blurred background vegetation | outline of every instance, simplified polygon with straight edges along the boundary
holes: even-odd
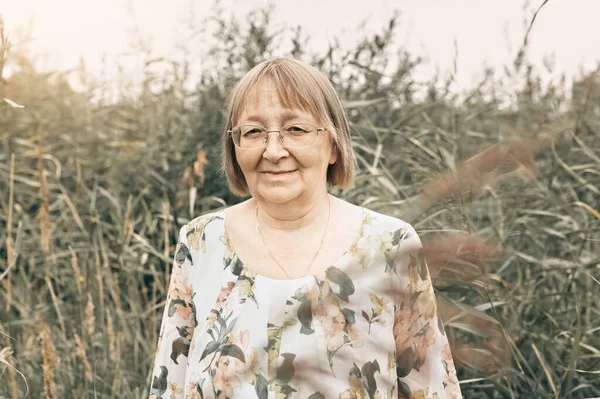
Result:
[[[125,80],[109,83],[88,78],[85,67],[64,73],[38,72],[30,56],[11,49],[7,38],[2,36],[0,98],[0,398],[40,397],[75,398],[99,397],[147,398],[151,369],[178,228],[193,217],[241,201],[229,193],[220,171],[219,143],[226,96],[234,83],[258,62],[277,56],[299,57],[312,63],[330,78],[342,96],[351,119],[360,172],[353,190],[332,192],[354,203],[401,218],[415,225],[426,247],[436,290],[466,398],[580,398],[600,395],[600,73],[585,70],[571,86],[563,82],[544,83],[527,59],[526,46],[503,71],[486,70],[485,78],[475,87],[457,94],[449,90],[453,75],[417,80],[414,71],[424,60],[402,50],[394,41],[399,16],[394,16],[376,33],[366,33],[356,48],[344,49],[333,43],[323,55],[310,52],[301,29],[291,26],[285,34],[272,28],[271,9],[259,9],[237,24],[222,10],[209,17],[216,28],[200,76],[191,73],[187,59],[147,59],[140,88]]]

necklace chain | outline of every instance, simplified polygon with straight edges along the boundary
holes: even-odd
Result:
[[[256,213],[256,229],[260,236],[262,240],[263,244],[270,256],[284,273],[288,276],[288,278],[292,279],[295,278],[291,276],[276,258],[267,244],[264,236],[259,226],[258,217],[258,212],[259,208],[257,204]],[[324,240],[326,236],[329,224],[331,213],[331,202],[328,196],[328,204],[329,206],[327,222],[325,228],[319,247],[307,267],[299,277],[303,277],[311,268],[314,262],[322,247]]]

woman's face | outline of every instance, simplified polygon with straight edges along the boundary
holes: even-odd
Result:
[[[305,148],[287,148],[281,143],[276,133],[270,133],[266,147],[254,149],[241,149],[235,146],[235,153],[237,161],[244,174],[250,193],[254,198],[280,204],[299,199],[311,200],[320,192],[326,192],[326,177],[328,165],[335,163],[337,157],[333,147],[330,131],[326,130],[319,133],[315,144]],[[295,122],[309,122],[323,127],[311,114],[299,109],[284,108],[280,101],[275,87],[269,80],[255,88],[244,105],[237,124],[251,124],[264,126],[269,130],[278,130],[284,125]]]

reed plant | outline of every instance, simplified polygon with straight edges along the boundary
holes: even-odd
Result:
[[[0,397],[97,398],[141,398],[149,395],[151,371],[178,228],[195,216],[236,203],[219,172],[219,143],[226,97],[233,84],[253,65],[273,56],[297,56],[309,61],[326,73],[341,93],[350,117],[360,172],[353,189],[332,192],[352,202],[411,222],[421,236],[466,398],[582,398],[600,395],[600,73],[587,70],[569,87],[564,79],[543,82],[523,51],[504,71],[487,70],[481,82],[470,90],[453,91],[453,73],[419,81],[416,72],[424,61],[397,45],[399,14],[377,33],[366,33],[356,48],[344,49],[333,43],[324,54],[311,51],[300,28],[274,28],[271,9],[255,11],[238,23],[225,12],[214,12],[200,31],[211,35],[201,70],[192,72],[194,60],[184,57],[147,60],[139,88],[127,81],[107,82],[89,77],[83,66],[76,74],[39,72],[31,58],[11,47],[0,26],[0,70],[10,65],[0,85]],[[192,36],[181,48],[192,49],[199,37]],[[72,83],[79,76],[77,91]]]

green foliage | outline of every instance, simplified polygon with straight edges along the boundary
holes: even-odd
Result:
[[[194,216],[241,200],[229,194],[220,171],[219,145],[226,97],[233,84],[255,64],[274,56],[296,56],[312,62],[334,81],[350,115],[360,170],[355,187],[345,192],[331,190],[349,201],[408,220],[426,241],[449,231],[463,231],[502,245],[503,253],[486,271],[472,264],[451,263],[434,278],[438,298],[460,309],[445,320],[453,344],[464,395],[469,398],[508,397],[600,397],[600,270],[600,78],[593,72],[578,81],[570,94],[563,83],[544,85],[531,67],[501,75],[491,70],[475,89],[458,94],[451,93],[452,76],[423,83],[414,78],[421,59],[398,49],[395,39],[399,16],[395,14],[381,32],[366,36],[353,50],[332,45],[325,54],[310,54],[300,29],[273,31],[270,9],[253,12],[242,25],[221,11],[210,18],[214,39],[199,75],[191,75],[190,60],[148,60],[139,90],[131,90],[128,82],[119,82],[120,91],[109,90],[104,83],[87,83],[84,90],[74,90],[69,75],[39,73],[27,57],[9,52],[11,74],[0,85],[0,275],[15,263],[0,282],[0,333],[0,360],[6,359],[26,377],[32,398],[44,395],[43,358],[53,369],[58,397],[147,397],[152,363],[178,227]],[[561,125],[550,144],[536,154],[537,177],[522,181],[512,169],[497,185],[489,183],[478,192],[453,194],[423,206],[420,194],[422,184],[459,167],[463,161],[487,147],[513,138],[530,139]],[[25,383],[11,368],[0,364],[0,396],[25,395]],[[40,323],[47,324],[59,361],[51,362],[49,349],[40,350]],[[510,82],[520,82],[519,89],[509,92]],[[205,154],[206,166],[197,163]]]

